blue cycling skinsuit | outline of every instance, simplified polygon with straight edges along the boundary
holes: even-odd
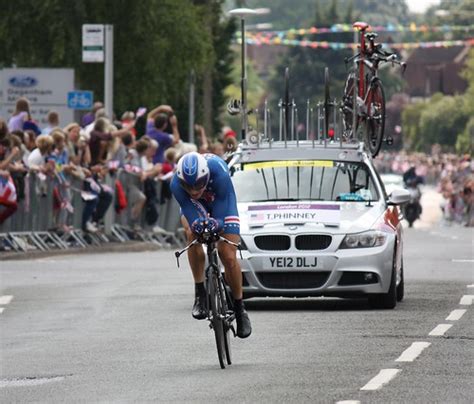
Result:
[[[190,196],[182,187],[176,172],[173,177],[170,186],[173,194],[181,207],[181,211],[190,225],[198,218],[206,218],[210,216],[217,220],[222,228],[224,234],[240,234],[240,225],[237,207],[236,196],[227,165],[224,160],[217,156],[212,154],[203,154],[207,161],[210,174],[210,179],[203,194],[199,200],[194,200]]]

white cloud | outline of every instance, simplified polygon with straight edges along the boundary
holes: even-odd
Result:
[[[406,3],[408,7],[411,12],[421,13],[425,12],[427,8],[433,5],[439,5],[440,1],[441,0],[406,0]]]

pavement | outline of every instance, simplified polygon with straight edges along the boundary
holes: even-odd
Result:
[[[135,252],[156,251],[164,248],[150,242],[136,241],[130,241],[122,243],[118,242],[113,242],[97,246],[90,246],[86,248],[71,248],[67,250],[34,251],[20,252],[8,251],[10,252],[0,252],[0,261],[37,259],[40,258],[62,256],[82,254],[93,254],[119,252]]]

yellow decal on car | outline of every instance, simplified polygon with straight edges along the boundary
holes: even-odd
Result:
[[[271,161],[252,163],[245,164],[244,169],[261,169],[270,168],[293,167],[334,167],[334,161],[318,160],[282,160],[280,161]]]

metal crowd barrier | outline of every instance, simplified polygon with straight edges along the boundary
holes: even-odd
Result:
[[[174,245],[183,245],[185,241],[180,222],[179,206],[174,198],[160,199],[164,185],[160,179],[153,182],[157,197],[156,206],[159,216],[157,222],[149,225],[145,219],[144,210],[138,221],[139,227],[131,226],[131,214],[130,185],[133,184],[143,191],[143,184],[137,175],[119,169],[115,174],[106,176],[104,183],[113,190],[113,199],[104,219],[104,225],[100,226],[98,232],[87,232],[82,229],[82,215],[85,204],[81,195],[83,188],[83,180],[76,178],[69,178],[71,198],[71,203],[74,209],[73,213],[69,214],[66,223],[70,228],[69,232],[56,228],[53,207],[54,198],[53,194],[54,182],[52,178],[41,178],[31,171],[25,178],[24,198],[18,202],[18,210],[0,226],[0,258],[2,251],[11,251],[24,252],[32,250],[45,251],[57,249],[82,248],[101,245],[111,242],[124,242],[135,240],[150,242],[163,247],[168,247]],[[115,207],[117,200],[115,183],[118,179],[122,185],[128,202],[126,209],[117,214]]]

